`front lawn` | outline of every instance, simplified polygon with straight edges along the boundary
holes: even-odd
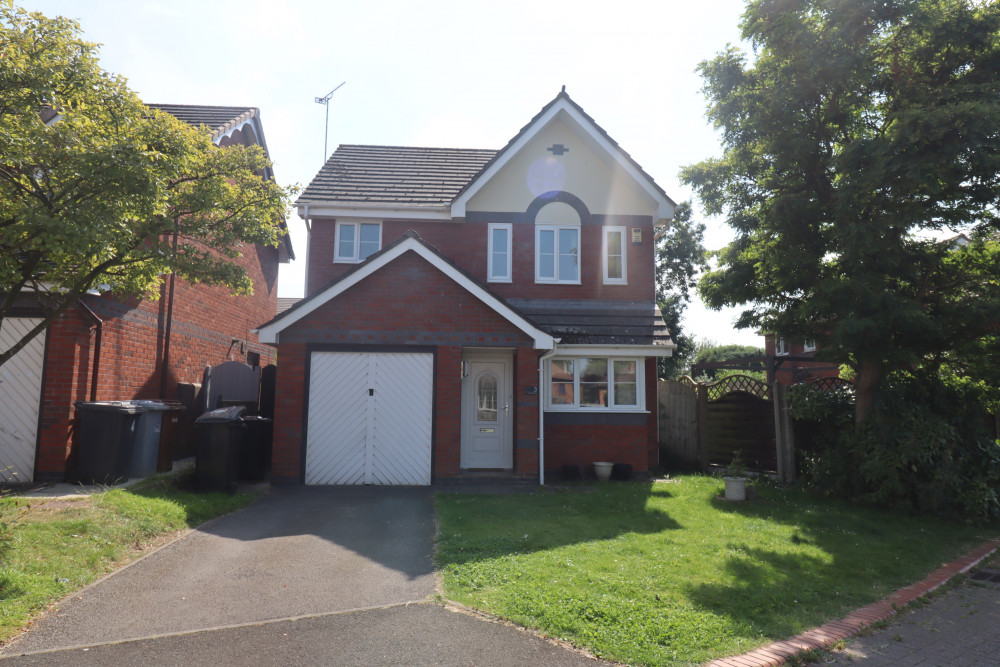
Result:
[[[183,529],[196,526],[210,518],[248,504],[254,498],[246,494],[198,493],[189,490],[190,475],[185,477],[152,481],[141,488],[115,489],[75,499],[52,499],[28,496],[0,496],[0,642],[9,639],[37,613],[53,602],[133,560]]]
[[[436,556],[448,598],[569,641],[600,656],[633,664],[664,665],[697,664],[786,638],[882,598],[1000,532],[998,525],[986,528],[898,514],[812,495],[800,490],[764,487],[756,501],[733,504],[717,498],[723,482],[712,477],[686,476],[668,482],[599,484],[528,495],[501,496],[437,495],[440,534]]]

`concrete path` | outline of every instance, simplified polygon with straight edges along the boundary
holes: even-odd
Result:
[[[326,663],[349,664],[510,664],[514,662],[594,665],[594,660],[506,625],[486,622],[432,603],[436,582],[431,560],[434,530],[431,489],[412,487],[276,487],[247,509],[214,521],[68,599],[33,628],[0,651],[4,664],[210,664]]]

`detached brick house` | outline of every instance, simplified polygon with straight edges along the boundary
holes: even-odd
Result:
[[[253,328],[276,313],[278,265],[294,257],[288,237],[280,248],[247,247],[239,261],[253,279],[254,296],[234,298],[226,288],[190,284],[170,276],[162,285],[158,302],[89,293],[0,369],[0,482],[61,481],[71,472],[76,401],[176,398],[179,383],[201,383],[205,367],[233,360],[262,365],[273,362],[274,348],[259,343]],[[177,105],[151,105],[193,125],[210,127],[214,142],[221,147],[237,144],[266,146],[257,108]],[[22,307],[0,325],[0,345],[5,348],[36,324],[40,315],[25,294]]]
[[[776,381],[787,386],[823,379],[839,377],[839,366],[833,362],[814,360],[818,345],[812,340],[791,340],[771,334],[765,334],[765,354],[769,385]]]
[[[341,145],[296,202],[309,230],[306,298],[259,328],[260,341],[277,345],[279,357],[272,480],[313,484],[427,484],[482,470],[543,481],[546,472],[561,472],[565,465],[589,466],[594,460],[627,463],[640,475],[657,463],[656,357],[670,355],[674,346],[654,301],[654,233],[671,218],[675,205],[659,186],[563,90],[500,150]]]

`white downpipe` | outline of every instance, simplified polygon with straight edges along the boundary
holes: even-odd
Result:
[[[544,459],[544,404],[545,384],[544,363],[555,354],[557,350],[555,344],[552,350],[548,351],[539,358],[539,389],[538,393],[539,409],[539,482],[540,486],[545,486]]]

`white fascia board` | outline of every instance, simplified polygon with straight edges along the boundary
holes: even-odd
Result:
[[[320,217],[345,218],[399,219],[442,221],[451,222],[452,220],[448,207],[391,207],[381,203],[370,205],[359,203],[330,205],[319,203],[308,202],[297,205],[297,213],[302,219]]]
[[[457,218],[465,218],[467,202],[514,157],[530,141],[552,121],[561,114],[568,116],[584,131],[592,143],[603,150],[620,167],[639,184],[642,189],[658,205],[654,220],[661,221],[673,218],[674,207],[669,199],[664,197],[643,173],[628,159],[623,155],[621,149],[609,142],[607,138],[595,128],[593,124],[579,113],[575,107],[564,100],[559,100],[527,131],[523,133],[513,145],[485,171],[452,203],[451,216]]]
[[[671,357],[676,345],[671,340],[671,344],[652,345],[558,345],[556,357],[561,354],[576,356],[627,357]]]
[[[550,350],[556,345],[552,336],[534,326],[500,300],[482,288],[413,238],[409,238],[387,252],[371,261],[326,290],[279,321],[260,327],[259,332],[259,342],[275,344],[279,342],[280,332],[309,315],[342,293],[409,251],[415,252],[507,320],[524,333],[533,339],[535,349]]]

